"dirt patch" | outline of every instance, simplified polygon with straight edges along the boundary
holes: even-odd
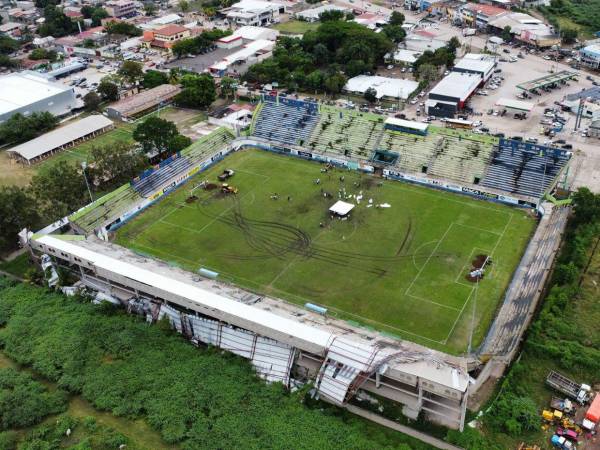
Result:
[[[488,255],[480,254],[475,256],[475,257],[471,263],[471,267],[469,271],[465,277],[467,281],[474,283],[484,278],[484,271],[477,272],[482,269],[488,258]]]
[[[185,199],[185,201],[189,204],[195,202],[198,198],[197,196],[193,195],[192,195]]]
[[[204,185],[204,190],[209,190],[207,191],[213,190],[218,188],[218,185],[214,183],[208,183]]]

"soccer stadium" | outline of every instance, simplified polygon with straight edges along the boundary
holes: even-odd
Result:
[[[127,184],[27,238],[28,245],[52,265],[70,269],[89,288],[103,293],[151,322],[164,318],[195,344],[215,345],[250,360],[261,377],[290,386],[302,381],[313,381],[317,397],[341,405],[349,405],[361,390],[401,403],[404,414],[415,419],[420,414],[446,426],[463,429],[468,396],[482,383],[490,360],[509,363],[527,326],[560,241],[567,213],[551,194],[567,172],[570,154],[562,150],[282,97],[264,96],[256,109],[249,131],[241,137],[222,127],[145,172]]]

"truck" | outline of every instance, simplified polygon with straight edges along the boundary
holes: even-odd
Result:
[[[582,423],[583,427],[591,431],[595,429],[597,425],[600,421],[600,395],[598,392],[595,397],[590,406],[586,412],[585,417]]]
[[[567,399],[564,399],[553,396],[551,400],[551,408],[557,410],[561,411],[568,414],[572,412],[573,410],[573,406],[571,400]]]
[[[463,36],[472,36],[476,34],[476,29],[474,28],[464,28],[462,31]]]
[[[546,384],[560,392],[575,400],[582,405],[588,401],[591,388],[589,385],[583,384],[579,384],[555,371],[550,371],[550,372],[546,379]]]
[[[553,447],[563,450],[573,450],[576,448],[573,442],[570,441],[563,436],[559,436],[556,434],[554,434],[551,439],[551,444],[552,442]]]

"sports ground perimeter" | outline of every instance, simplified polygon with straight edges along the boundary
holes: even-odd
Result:
[[[116,241],[139,252],[157,257],[193,271],[202,267],[218,272],[221,278],[261,293],[279,297],[301,305],[311,302],[328,308],[330,314],[444,351],[460,353],[466,349],[471,328],[474,322],[474,346],[483,338],[535,226],[535,220],[524,210],[340,169],[322,173],[323,165],[257,150],[244,150],[230,156],[145,211],[118,230]],[[204,179],[217,184],[216,176],[226,168],[235,170],[235,175],[227,181],[239,190],[237,194],[223,194],[218,190],[193,189],[195,200],[189,201],[190,191]],[[328,210],[341,194],[349,201],[357,203],[350,220],[331,219]],[[491,256],[492,263],[477,286],[466,278],[479,255]],[[363,195],[359,203],[349,195]],[[376,208],[382,204],[389,204],[390,208]]]

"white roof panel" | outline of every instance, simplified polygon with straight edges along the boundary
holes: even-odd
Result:
[[[475,90],[482,80],[482,76],[476,74],[456,72],[452,72],[442,79],[430,92],[430,94],[459,98],[463,102]]]
[[[509,108],[521,110],[530,112],[534,108],[535,104],[531,102],[527,102],[519,100],[504,98],[500,98],[496,103],[497,106],[501,106]]]
[[[61,93],[73,89],[60,83],[55,82],[40,74],[29,71],[18,72],[5,75],[0,77],[0,114],[10,113],[9,112],[43,100]]]
[[[78,139],[91,133],[112,125],[112,121],[101,115],[93,115],[85,118],[49,132],[29,141],[8,150],[7,151],[19,154],[23,158],[30,160]]]
[[[426,123],[405,120],[391,117],[385,120],[385,124],[395,125],[401,127],[413,129],[421,131],[426,131],[429,125]]]

